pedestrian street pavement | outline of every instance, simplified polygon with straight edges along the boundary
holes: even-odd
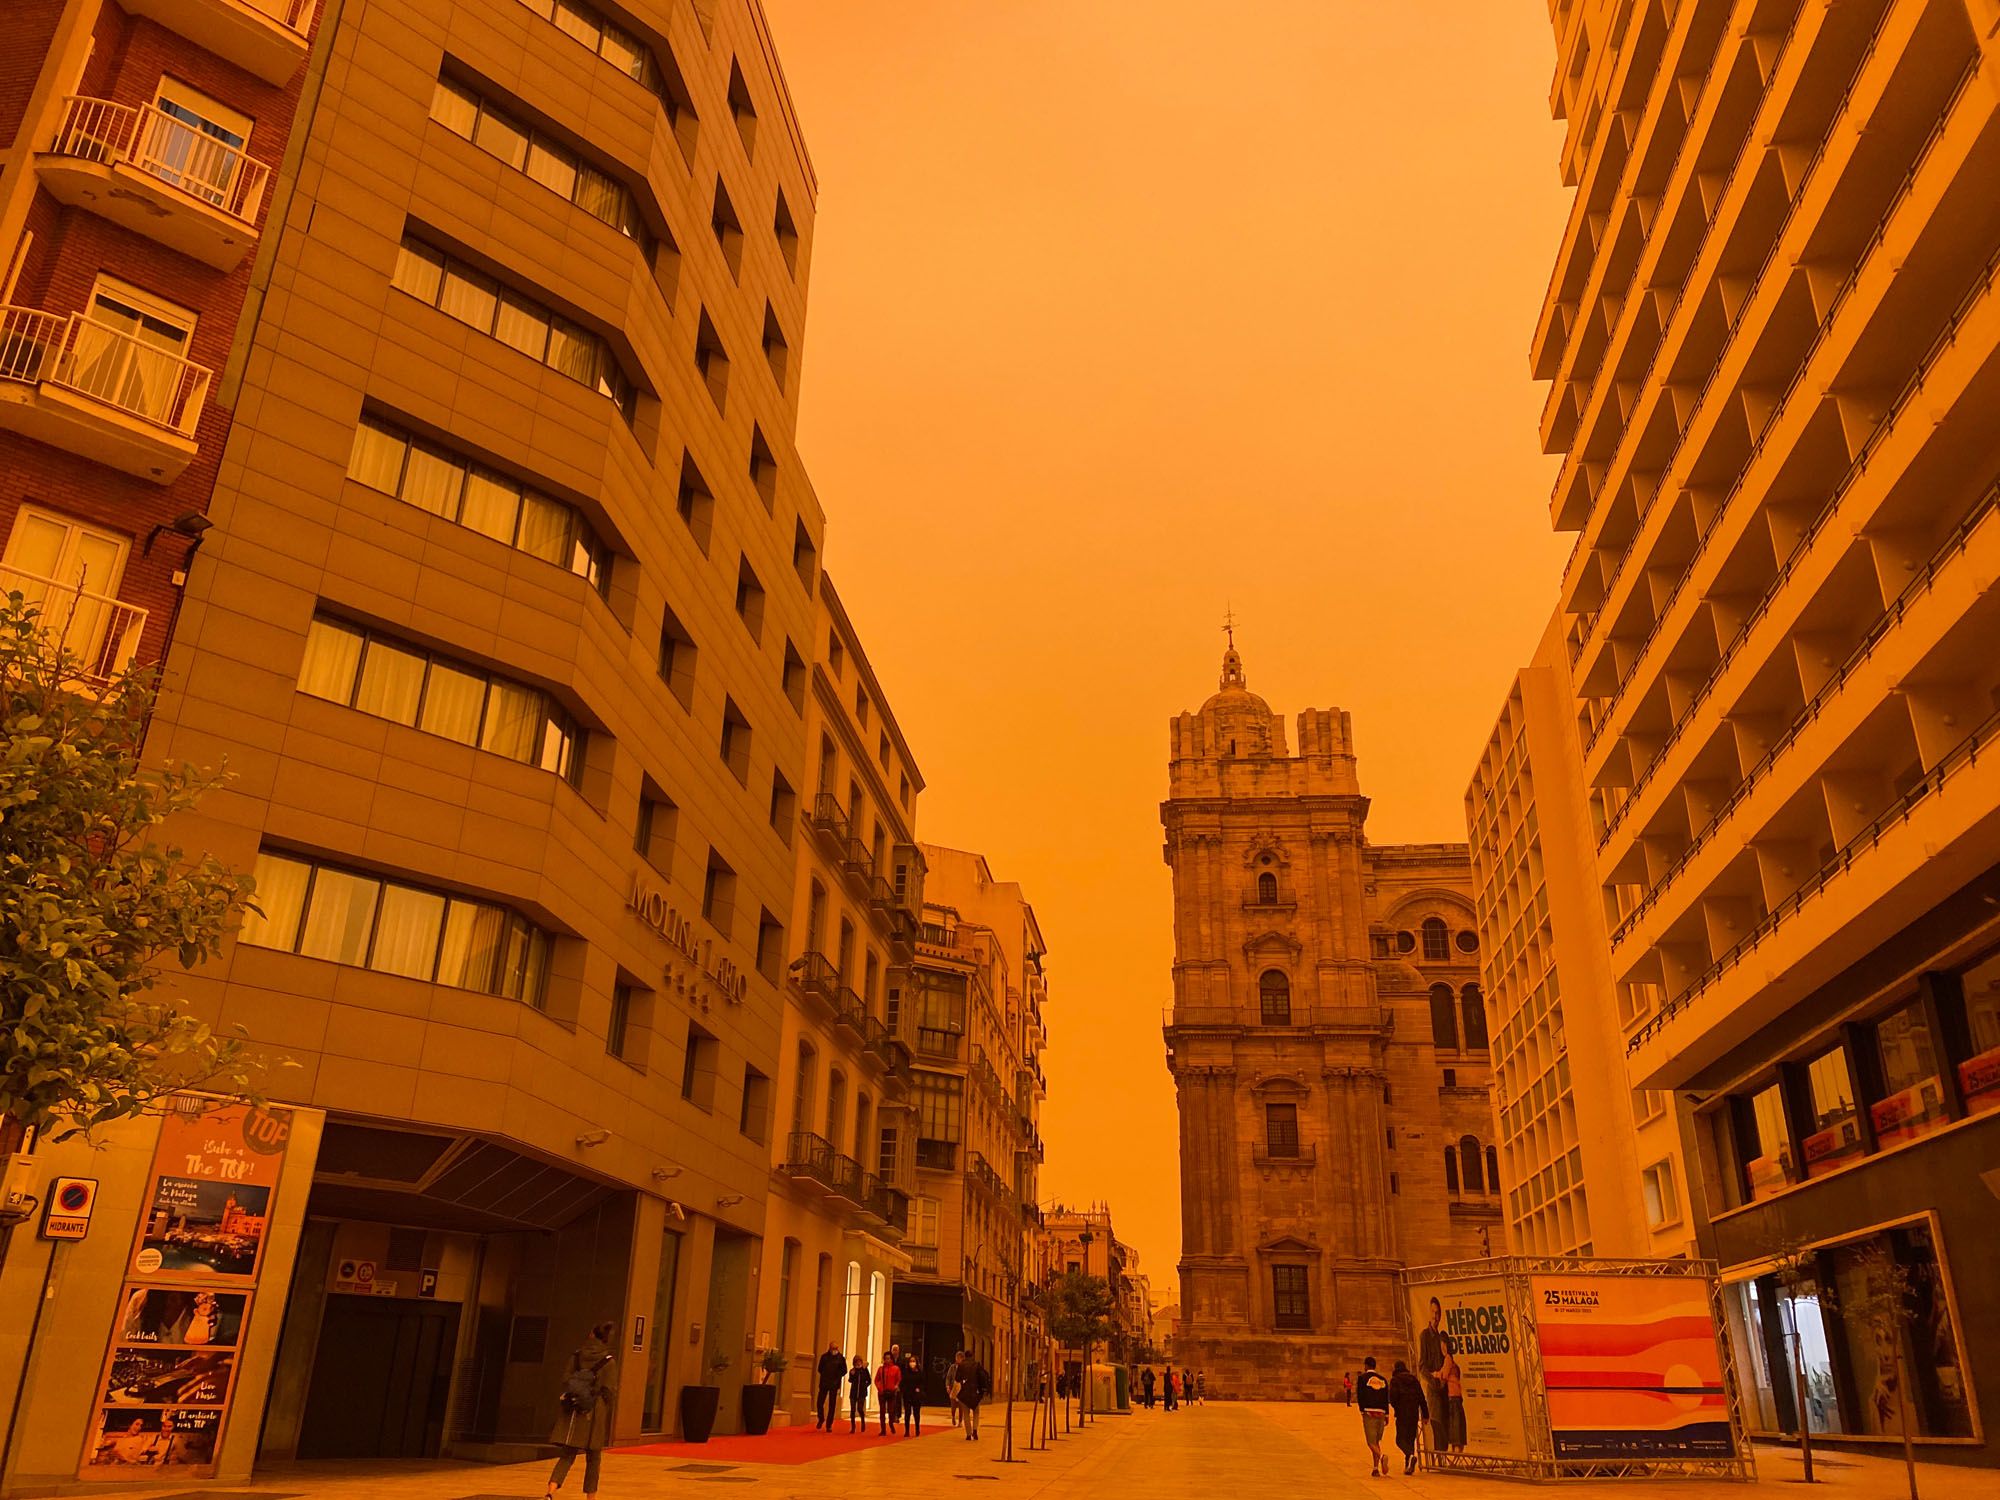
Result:
[[[979,1443],[972,1443],[941,1421],[920,1440],[851,1449],[805,1464],[774,1465],[696,1457],[607,1453],[601,1500],[721,1500],[732,1493],[756,1500],[843,1500],[893,1495],[899,1500],[1018,1500],[1041,1496],[1117,1500],[1294,1500],[1373,1495],[1389,1500],[1524,1500],[1536,1493],[1593,1500],[1653,1487],[1663,1500],[1736,1500],[1801,1496],[1797,1453],[1760,1447],[1754,1485],[1701,1480],[1598,1480],[1529,1487],[1515,1481],[1440,1473],[1370,1479],[1353,1408],[1320,1404],[1214,1403],[1170,1413],[1160,1410],[1100,1418],[1043,1449],[1028,1451],[1026,1410],[1016,1410],[1018,1463],[1000,1463],[1003,1404],[990,1407]],[[461,1463],[324,1463],[264,1467],[249,1485],[216,1485],[204,1494],[219,1500],[540,1500],[548,1471],[546,1462],[498,1466]],[[1908,1490],[1901,1458],[1843,1451],[1820,1453],[1817,1491],[1826,1500],[1905,1500]],[[1919,1466],[1920,1500],[1990,1500],[1996,1492],[1993,1472],[1926,1464]],[[122,1500],[189,1493],[136,1488],[119,1492]],[[562,1500],[577,1500],[582,1464],[574,1470]]]

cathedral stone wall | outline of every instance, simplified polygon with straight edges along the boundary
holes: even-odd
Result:
[[[1284,721],[1248,688],[1234,647],[1225,656],[1220,690],[1198,711],[1172,720],[1168,799],[1161,808],[1175,899],[1174,1011],[1166,1033],[1180,1112],[1184,1235],[1177,1361],[1203,1371],[1218,1396],[1329,1399],[1368,1352],[1391,1357],[1400,1346],[1399,1267],[1481,1255],[1481,1229],[1498,1223],[1497,1194],[1466,1194],[1462,1176],[1447,1184],[1446,1151],[1492,1139],[1486,1051],[1436,1044],[1433,990],[1449,985],[1454,1006],[1479,1003],[1469,865],[1464,845],[1370,846],[1349,715],[1336,709],[1301,712],[1292,753]]]

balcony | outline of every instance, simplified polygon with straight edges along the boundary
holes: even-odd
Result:
[[[892,918],[896,905],[896,898],[893,886],[888,879],[878,873],[873,876],[869,884],[869,903],[873,911],[882,916]]]
[[[916,1144],[915,1163],[919,1169],[948,1172],[956,1170],[958,1155],[958,1142],[934,1140],[919,1138]]]
[[[939,1268],[939,1252],[937,1246],[905,1246],[911,1262],[910,1268],[911,1274],[925,1276],[937,1276]]]
[[[839,972],[828,958],[818,952],[807,952],[791,963],[789,971],[793,985],[804,996],[817,1000],[836,1016],[839,1012],[841,987]]]
[[[24,307],[0,306],[0,426],[159,485],[170,483],[183,473],[197,451],[193,436],[212,376],[208,369],[83,314],[58,315]]]
[[[822,791],[814,796],[809,822],[813,832],[827,841],[836,856],[845,849],[849,840],[849,828],[847,814],[833,794]]]
[[[28,604],[38,606],[42,628],[75,660],[74,676],[90,687],[101,688],[126,671],[134,661],[148,616],[148,611],[105,594],[90,591],[80,584],[64,582],[0,565],[0,594],[20,594]]]
[[[128,14],[147,17],[277,87],[289,82],[308,53],[310,33],[320,0],[118,0]]]
[[[858,1037],[865,1036],[867,1026],[868,1014],[862,997],[849,986],[842,984],[837,988],[835,1000],[835,1020],[837,1025],[851,1031]]]
[[[57,201],[86,210],[223,272],[233,270],[258,237],[256,224],[270,175],[269,168],[239,148],[157,105],[134,105],[72,95],[67,100],[53,147],[35,158],[42,184]]]
[[[897,905],[890,912],[892,952],[897,959],[906,962],[914,956],[920,923],[918,917],[904,905]]]
[[[853,1159],[841,1154],[829,1140],[811,1132],[792,1132],[789,1136],[784,1170],[796,1181],[808,1183],[831,1193],[859,1201],[861,1191],[861,1168]]]
[[[850,832],[843,851],[842,862],[845,872],[856,879],[863,891],[869,890],[874,876],[874,861],[867,845],[864,841]]]
[[[918,1056],[929,1059],[956,1062],[963,1061],[965,1054],[965,1037],[961,1030],[920,1026],[915,1029],[915,1051]]]
[[[1261,1168],[1283,1168],[1312,1169],[1316,1164],[1316,1143],[1292,1143],[1290,1149],[1273,1149],[1263,1144],[1253,1144],[1253,1164]]]

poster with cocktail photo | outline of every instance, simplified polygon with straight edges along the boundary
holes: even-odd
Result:
[[[194,1287],[153,1287],[131,1283],[125,1289],[113,1339],[114,1345],[163,1345],[197,1347],[234,1347],[238,1342],[247,1304],[245,1292],[216,1292]]]
[[[219,1409],[118,1407],[100,1409],[83,1469],[83,1477],[109,1478],[145,1468],[212,1471],[221,1416]]]

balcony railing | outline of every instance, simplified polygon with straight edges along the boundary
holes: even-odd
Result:
[[[153,104],[134,105],[81,96],[69,96],[52,151],[57,154],[111,166],[123,163],[247,225],[255,225],[269,177],[269,168],[237,147]]]
[[[848,873],[859,877],[864,885],[871,884],[874,874],[874,862],[868,846],[850,832],[843,855],[843,866]]]
[[[919,1138],[916,1144],[915,1162],[918,1167],[930,1170],[951,1171],[956,1169],[958,1154],[958,1143],[954,1141],[931,1140]]]
[[[51,384],[188,438],[194,433],[211,378],[210,370],[81,313],[61,315],[15,306],[0,307],[0,379],[34,385]]]
[[[815,832],[828,836],[844,848],[849,836],[847,813],[832,793],[822,791],[816,794],[813,800],[810,821]]]
[[[128,669],[135,658],[148,616],[147,610],[102,593],[91,591],[81,584],[65,582],[0,565],[0,594],[20,594],[27,603],[38,606],[42,632],[75,659],[77,673],[91,684],[102,686]]]
[[[917,1275],[934,1276],[938,1274],[939,1264],[939,1252],[937,1246],[905,1246],[911,1262],[911,1272]]]
[[[915,1027],[914,1038],[915,1052],[927,1058],[954,1061],[963,1060],[965,1040],[964,1032],[954,1029],[921,1026]]]
[[[836,991],[836,1023],[860,1034],[865,1034],[868,1015],[863,998],[851,987],[843,984]]]
[[[830,1140],[811,1132],[792,1132],[788,1138],[786,1169],[791,1176],[814,1182],[834,1192],[860,1203],[862,1196],[862,1171],[857,1161],[840,1153]]]
[[[818,999],[836,1013],[839,1007],[840,977],[839,972],[829,959],[817,952],[806,952],[790,964],[790,975],[795,986],[804,994]]]
[[[869,889],[869,903],[876,912],[888,917],[894,912],[896,899],[893,886],[888,879],[878,873],[871,879]]]

